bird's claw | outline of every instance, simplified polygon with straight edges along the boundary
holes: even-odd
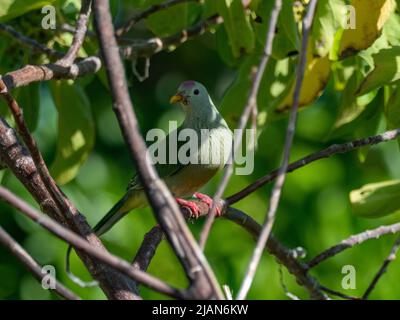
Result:
[[[206,203],[210,210],[211,210],[213,203],[213,199],[207,195],[200,193],[196,192],[194,195],[196,198],[205,203]],[[217,206],[216,205],[215,211],[215,215],[216,217],[220,217],[222,214],[221,209]]]
[[[199,217],[201,213],[200,209],[195,202],[179,198],[176,198],[177,203],[181,206],[186,207],[189,209],[192,215],[190,216],[196,219],[199,218]]]

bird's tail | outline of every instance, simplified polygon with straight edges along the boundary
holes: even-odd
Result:
[[[126,208],[126,203],[128,200],[129,195],[127,194],[115,204],[101,220],[97,223],[93,229],[93,230],[97,236],[101,236],[102,235],[108,231],[124,216],[131,210],[127,209]]]
[[[120,199],[94,227],[93,230],[97,236],[101,236],[108,231],[124,216],[132,209],[137,206],[131,201],[138,201],[135,199],[129,199],[133,196],[128,192],[124,197]],[[86,282],[82,280],[78,277],[73,274],[70,269],[70,255],[73,247],[69,244],[66,254],[66,272],[69,278],[75,283],[82,287],[90,287],[98,285],[97,281]],[[127,202],[131,202],[128,206]]]

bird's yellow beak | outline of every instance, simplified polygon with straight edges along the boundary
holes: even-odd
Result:
[[[176,94],[170,98],[170,103],[173,104],[175,103],[184,101],[184,96],[180,93],[178,93]]]

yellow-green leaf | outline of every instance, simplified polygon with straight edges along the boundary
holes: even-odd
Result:
[[[341,42],[339,57],[344,58],[353,55],[360,51],[370,47],[381,34],[383,27],[395,9],[396,5],[395,0],[352,0],[350,4],[354,7],[356,24],[354,29],[348,28],[344,30]]]

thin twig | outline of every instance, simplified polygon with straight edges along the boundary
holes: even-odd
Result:
[[[321,290],[322,290],[332,295],[337,296],[344,299],[349,300],[360,300],[360,298],[359,297],[347,295],[338,291],[336,291],[321,285]]]
[[[162,281],[144,272],[133,267],[127,262],[91,244],[87,241],[46,216],[35,209],[21,199],[5,188],[0,186],[0,197],[5,201],[25,215],[46,229],[75,247],[89,254],[95,258],[120,271],[137,281],[159,292],[172,297],[183,298],[185,293],[168,285]]]
[[[55,58],[62,58],[64,55],[64,53],[53,49],[48,47],[45,45],[40,43],[33,39],[22,34],[10,26],[2,23],[0,23],[0,31],[2,31],[10,35],[14,39],[18,41],[19,43],[36,51],[44,53],[50,57]]]
[[[279,263],[278,265],[279,281],[282,288],[286,296],[292,300],[299,300],[301,299],[294,294],[290,292],[285,283],[284,278],[282,267],[282,264]]]
[[[290,164],[287,168],[287,173],[292,172],[309,164],[315,161],[333,156],[333,155],[350,152],[352,151],[368,145],[375,145],[383,142],[387,142],[395,139],[400,136],[400,129],[396,129],[387,131],[381,134],[364,138],[341,144],[334,144],[323,150],[310,154],[305,157]],[[278,172],[278,168],[252,183],[248,186],[226,199],[227,204],[231,205],[243,199],[250,194],[277,178]]]
[[[27,269],[40,283],[43,279],[48,273],[42,273],[43,268],[30,256],[28,252],[27,252],[0,226],[0,243],[12,253]],[[53,290],[60,296],[68,300],[80,300],[81,298],[60,283],[54,278],[55,283],[55,287]]]
[[[302,24],[303,36],[295,87],[293,98],[293,103],[288,124],[284,149],[282,164],[279,170],[276,181],[271,194],[268,211],[264,225],[247,269],[245,276],[238,294],[237,299],[241,300],[245,299],[253,281],[257,267],[261,258],[263,250],[267,241],[273,226],[277,209],[279,204],[282,189],[285,181],[287,168],[289,163],[289,159],[295,131],[296,125],[300,94],[306,66],[307,58],[307,47],[309,35],[312,26],[317,0],[311,0],[307,9],[308,10]]]
[[[382,265],[374,277],[372,281],[361,298],[364,300],[368,299],[369,296],[376,286],[378,282],[386,271],[390,263],[396,259],[396,255],[398,250],[400,247],[400,237],[398,237],[392,247],[388,257],[385,259]]]
[[[186,224],[173,197],[163,181],[159,179],[157,173],[147,157],[147,148],[141,135],[128,90],[124,69],[119,53],[110,11],[109,2],[105,0],[98,0],[93,3],[96,32],[99,38],[102,56],[104,60],[113,101],[113,106],[125,140],[145,190],[146,195],[156,217],[184,268],[191,284],[190,289],[195,298],[208,298],[221,299],[223,295],[216,279],[207,261]]]
[[[127,46],[121,46],[120,52],[125,59],[135,59],[139,57],[149,57],[161,51],[171,47],[175,47],[184,43],[188,40],[201,35],[205,33],[210,27],[223,23],[223,19],[220,15],[215,15],[190,27],[176,34],[165,38],[155,37],[150,39],[144,40],[135,41],[131,44]]]
[[[153,14],[158,12],[183,3],[192,2],[198,2],[201,0],[169,0],[162,3],[153,5],[130,18],[124,25],[116,30],[115,35],[118,37],[126,33],[136,24],[140,21],[147,18],[148,17]]]
[[[250,90],[246,105],[240,118],[239,123],[239,132],[242,132],[246,126],[251,112],[256,114],[257,104],[257,96],[265,69],[271,55],[273,42],[279,14],[282,6],[282,0],[275,0],[275,5],[273,10],[272,10],[266,37],[266,42],[263,55],[259,65],[258,65],[252,86]],[[204,250],[205,245],[213,223],[216,208],[215,204],[219,203],[225,189],[233,173],[233,159],[239,148],[241,146],[243,133],[236,137],[235,136],[233,148],[231,153],[223,175],[213,199],[213,205],[207,218],[199,239],[199,245]]]
[[[81,9],[77,21],[73,38],[72,43],[66,54],[61,59],[57,61],[57,64],[66,67],[72,66],[71,65],[77,56],[77,55],[84,41],[88,25],[91,10],[91,6],[92,0],[81,0]]]
[[[351,248],[364,242],[371,239],[377,239],[384,235],[391,234],[400,233],[400,223],[390,225],[386,226],[381,226],[377,228],[372,230],[368,230],[358,234],[350,236],[349,238],[343,240],[338,244],[324,251],[313,258],[308,264],[308,269],[313,268],[322,262],[332,257],[349,248]]]

